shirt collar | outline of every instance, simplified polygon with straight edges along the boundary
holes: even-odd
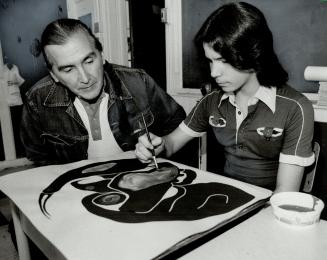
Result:
[[[274,114],[276,107],[276,87],[266,87],[260,86],[255,95],[253,96],[258,99],[267,105]]]
[[[273,113],[275,112],[276,106],[276,87],[268,87],[260,86],[254,96],[249,101],[249,105],[253,105],[254,104],[259,100],[266,104]],[[222,95],[218,107],[221,105],[222,101],[227,99],[228,98],[229,98],[229,102],[235,106],[235,96],[233,92],[227,92]]]

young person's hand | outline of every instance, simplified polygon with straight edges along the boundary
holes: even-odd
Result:
[[[138,159],[143,163],[147,163],[151,162],[153,154],[152,153],[153,148],[154,150],[156,155],[160,154],[164,149],[164,139],[155,135],[151,133],[149,133],[150,138],[151,142],[149,140],[146,134],[143,135],[138,138],[138,142],[136,145],[135,154]]]

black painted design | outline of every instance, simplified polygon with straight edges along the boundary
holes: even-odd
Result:
[[[87,165],[64,173],[43,190],[39,197],[39,206],[44,215],[51,216],[46,208],[47,201],[65,185],[70,184],[77,189],[88,191],[82,201],[83,206],[90,212],[98,216],[125,223],[136,223],[154,221],[194,220],[227,213],[253,199],[254,196],[233,186],[215,182],[201,183],[193,183],[197,175],[193,170],[178,168],[173,164],[167,162],[159,163],[160,168],[159,172],[155,167],[144,168],[144,164],[135,159],[126,159],[122,160],[110,161]],[[90,182],[86,179],[94,176],[99,178]]]

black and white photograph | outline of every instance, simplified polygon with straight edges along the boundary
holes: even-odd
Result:
[[[327,253],[327,0],[83,0],[0,0],[0,260],[172,260],[214,260],[218,259],[235,260],[326,260]]]

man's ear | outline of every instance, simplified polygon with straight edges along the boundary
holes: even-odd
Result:
[[[58,78],[56,77],[52,71],[49,71],[50,74],[54,81],[57,83],[59,82]]]

